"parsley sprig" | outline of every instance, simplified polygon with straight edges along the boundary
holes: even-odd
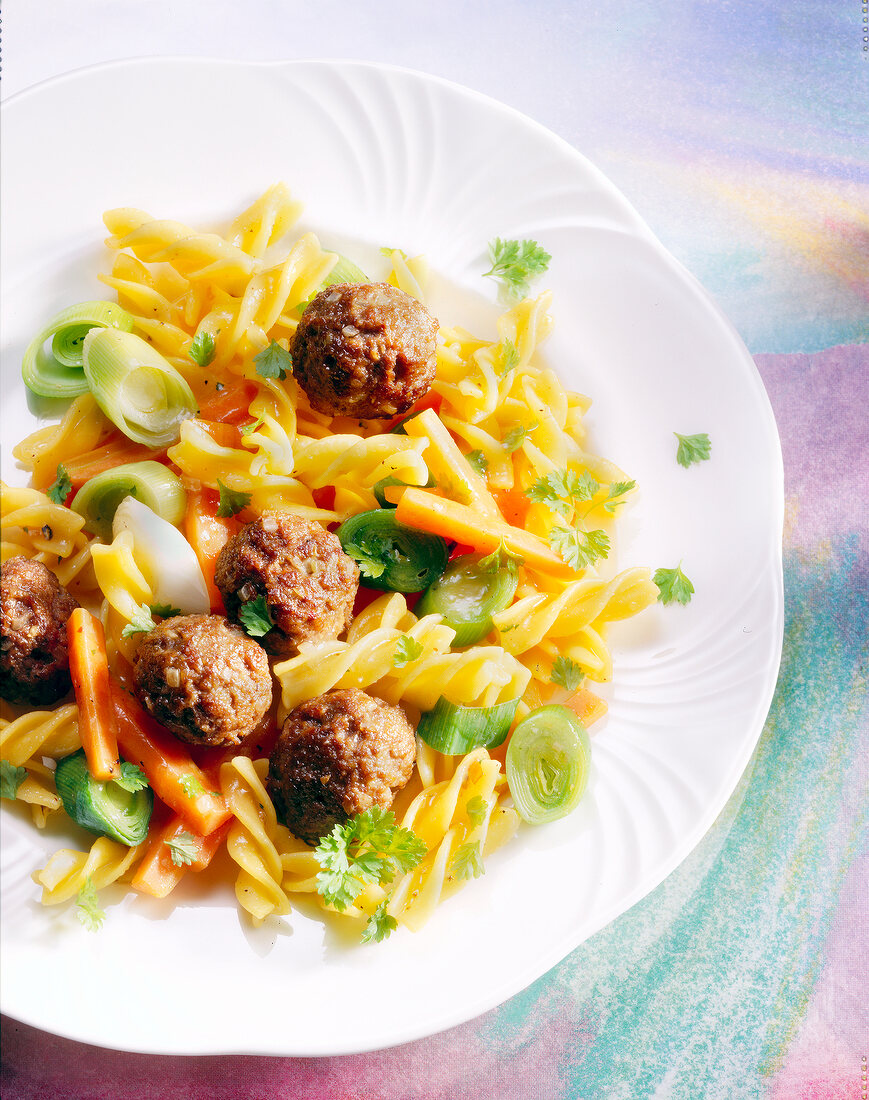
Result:
[[[485,870],[481,856],[479,843],[469,842],[459,847],[453,854],[449,867],[449,873],[459,879],[467,879],[479,877]]]
[[[56,470],[56,479],[52,485],[46,490],[46,495],[56,504],[63,505],[72,489],[72,484],[66,467],[62,464],[58,464]]]
[[[329,835],[322,838],[313,855],[323,869],[317,876],[317,889],[327,903],[341,912],[351,905],[368,883],[382,885],[392,881],[396,874],[412,870],[424,857],[427,849],[421,838],[408,829],[396,826],[393,812],[373,807],[336,826]]]
[[[699,433],[692,435],[683,435],[673,432],[678,441],[677,454],[677,463],[686,468],[693,464],[710,459],[711,451],[711,442],[707,433]]]
[[[217,485],[219,492],[219,502],[217,512],[217,516],[221,518],[229,518],[241,511],[250,503],[252,493],[234,490],[224,485],[221,480],[217,478]]]
[[[123,789],[131,793],[135,793],[148,787],[149,783],[147,778],[142,768],[138,765],[123,761],[120,766],[121,775],[113,781]]]
[[[263,378],[284,380],[288,374],[292,373],[293,366],[291,354],[273,338],[269,345],[258,353],[254,358],[254,362],[257,374]]]
[[[192,864],[198,855],[198,847],[196,839],[191,833],[184,831],[175,838],[164,842],[169,849],[172,861],[177,866],[188,866]]]
[[[371,914],[361,935],[361,942],[366,943],[379,942],[388,937],[397,927],[397,922],[387,911],[388,899],[384,899]]]
[[[138,633],[147,633],[155,629],[156,625],[150,607],[146,604],[142,604],[136,608],[129,623],[122,629],[121,635],[124,639]]]
[[[570,691],[574,691],[581,685],[584,675],[580,665],[571,658],[560,655],[554,660],[550,674],[550,681]]]
[[[530,288],[531,281],[546,272],[552,257],[543,247],[533,240],[508,240],[497,238],[489,244],[490,257],[493,264],[490,270],[484,273],[484,277],[492,277],[500,282],[503,296],[509,301],[518,301],[526,296]]]
[[[239,609],[238,616],[240,622],[247,634],[252,637],[262,637],[270,631],[274,625],[265,595],[261,595],[242,604]]]
[[[665,605],[675,602],[684,605],[689,603],[694,592],[694,587],[692,583],[682,570],[681,563],[672,569],[666,568],[658,568],[653,577],[653,582],[659,589],[658,600]]]
[[[27,770],[22,766],[15,766],[8,759],[3,759],[0,763],[0,798],[14,800],[17,796],[18,789],[27,776]]]
[[[188,348],[188,354],[191,360],[201,367],[206,367],[213,361],[216,351],[216,345],[214,335],[203,328],[199,330]]]
[[[423,653],[424,648],[422,643],[416,639],[408,635],[402,635],[398,638],[393,655],[393,664],[395,668],[400,668],[417,660]]]
[[[80,922],[88,931],[95,932],[99,931],[106,917],[106,913],[100,906],[97,892],[94,883],[89,875],[79,890],[77,895],[76,914]]]

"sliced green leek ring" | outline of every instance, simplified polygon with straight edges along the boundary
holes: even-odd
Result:
[[[132,496],[174,526],[182,521],[186,511],[187,496],[180,478],[159,462],[147,460],[140,462],[121,465],[98,474],[85,483],[73,498],[70,507],[85,519],[85,527],[91,533],[110,543],[113,535],[112,525],[116,509],[127,496]]]
[[[86,830],[112,839],[131,847],[141,843],[146,837],[153,805],[153,794],[149,786],[131,793],[115,781],[99,781],[90,774],[84,750],[79,751],[58,761],[55,777],[57,791],[70,818]]]
[[[517,570],[508,568],[493,569],[477,556],[464,555],[447,565],[443,573],[425,592],[414,609],[416,615],[440,614],[445,624],[455,630],[456,635],[452,643],[453,648],[468,646],[481,640],[493,629],[492,616],[511,604],[518,584]]]
[[[441,695],[433,710],[423,713],[417,727],[417,735],[427,744],[444,755],[463,755],[478,747],[494,748],[502,744],[508,732],[518,705],[518,699],[487,707],[471,707],[454,704]]]
[[[58,314],[34,337],[26,350],[22,363],[22,378],[31,391],[41,396],[56,398],[72,398],[88,391],[89,385],[83,370],[83,343],[88,332],[95,328],[113,328],[120,331],[131,332],[134,322],[132,315],[114,303],[103,301],[89,301],[69,307]],[[51,339],[50,351],[44,344]]]
[[[104,414],[131,440],[153,447],[163,447],[178,440],[181,422],[194,416],[198,410],[195,398],[186,380],[154,347],[133,333],[104,328],[91,330],[84,339],[83,348],[84,371],[90,390]]]
[[[575,809],[587,787],[591,761],[591,747],[587,731],[576,715],[567,707],[554,703],[531,712],[514,729],[506,754],[506,772],[509,788],[517,811],[524,820],[532,824],[546,823],[564,817]]]
[[[331,271],[322,282],[314,293],[305,300],[297,304],[297,308],[300,312],[304,311],[318,293],[329,286],[346,283],[369,283],[371,279],[356,265],[342,254],[337,254],[339,259]]]
[[[345,552],[356,561],[360,568],[363,584],[374,588],[408,593],[421,591],[429,586],[443,571],[447,563],[448,553],[446,542],[438,536],[419,531],[398,522],[392,508],[374,510],[351,516],[336,532]]]

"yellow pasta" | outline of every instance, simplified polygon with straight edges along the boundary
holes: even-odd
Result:
[[[99,277],[133,318],[134,329],[184,375],[202,406],[228,385],[243,396],[229,419],[244,426],[214,428],[203,415],[184,421],[166,456],[201,502],[226,489],[243,496],[238,522],[276,508],[328,526],[381,506],[374,487],[388,478],[402,483],[384,490],[391,505],[411,485],[463,506],[467,536],[476,521],[487,535],[520,527],[532,563],[518,566],[518,589],[511,605],[494,615],[492,631],[476,645],[453,649],[457,632],[437,614],[416,616],[400,592],[375,597],[336,640],[301,644],[298,654],[272,664],[280,691],[279,722],[299,704],[334,689],[360,688],[417,718],[441,700],[479,709],[515,700],[518,719],[553,696],[551,678],[556,657],[570,657],[592,680],[609,680],[613,665],[606,638],[607,623],[638,613],[659,595],[647,568],[628,568],[606,581],[591,565],[568,577],[537,573],[549,560],[535,550],[556,525],[575,522],[612,531],[609,486],[628,481],[620,469],[591,449],[584,424],[589,398],[566,390],[539,354],[552,326],[550,292],[523,300],[503,314],[487,338],[442,323],[437,339],[437,372],[425,406],[393,433],[386,424],[315,412],[291,370],[260,370],[278,348],[288,352],[303,309],[340,261],[311,233],[291,233],[302,208],[281,182],[258,197],[220,234],[126,207],[106,212],[112,271]],[[108,545],[87,536],[82,518],[41,492],[57,479],[58,467],[89,453],[88,466],[110,468],[124,453],[114,453],[114,429],[88,392],[72,401],[58,424],[38,428],[13,453],[31,476],[33,489],[2,486],[2,560],[21,554],[41,561],[102,617],[111,669],[124,679],[141,639],[123,634],[139,608],[153,603],[154,592],[134,556],[132,536],[123,532]],[[440,903],[484,870],[487,856],[512,836],[519,821],[500,762],[483,747],[457,757],[440,754],[418,739],[413,777],[393,802],[396,822],[419,837],[426,851],[417,866],[391,881],[369,882],[340,914],[358,922],[382,915],[417,931]],[[326,914],[338,912],[323,896],[318,855],[281,823],[265,785],[270,761],[238,755],[219,767],[220,789],[232,818],[225,847],[236,865],[235,898],[254,924],[290,914],[294,896],[312,898]],[[61,809],[51,763],[80,748],[77,706],[65,704],[21,716],[4,705],[0,734],[3,759],[26,772],[16,791],[39,827]],[[69,901],[86,887],[127,880],[143,852],[100,837],[86,853],[62,848],[35,877],[45,905]],[[580,510],[569,504],[557,511],[526,493],[541,479],[558,475],[593,478],[598,484]],[[386,253],[384,280],[424,303],[429,279],[426,261],[395,248]],[[201,366],[201,347],[213,344],[213,355]]]

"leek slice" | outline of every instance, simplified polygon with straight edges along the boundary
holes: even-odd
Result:
[[[313,300],[315,296],[328,286],[347,283],[370,283],[370,279],[361,269],[346,257],[338,253],[338,261],[313,294],[303,301],[298,303],[296,308],[302,313]]]
[[[518,704],[518,699],[483,708],[463,706],[450,702],[442,695],[432,710],[421,715],[416,734],[427,744],[444,755],[463,755],[478,747],[496,747],[502,744],[513,720]]]
[[[153,794],[149,786],[132,792],[114,781],[98,781],[89,772],[84,750],[79,751],[58,761],[55,776],[56,788],[68,816],[79,825],[90,832],[105,836],[131,847],[141,843],[146,837],[153,805]]]
[[[531,712],[514,729],[506,754],[506,772],[509,788],[517,811],[526,822],[537,824],[553,821],[565,816],[574,810],[587,787],[591,760],[591,747],[587,731],[576,715],[569,708],[554,703]]]
[[[41,396],[55,398],[71,398],[87,392],[89,386],[83,370],[83,343],[88,332],[95,328],[111,328],[130,333],[134,323],[132,315],[114,303],[103,301],[89,301],[69,307],[58,314],[34,337],[26,350],[22,363],[22,378],[31,391]],[[45,344],[51,338],[50,350],[46,349]]]
[[[133,333],[104,328],[91,330],[84,339],[83,350],[84,372],[93,396],[104,413],[129,439],[153,447],[163,447],[176,441],[179,436],[181,422],[194,416],[198,412],[196,400],[186,380],[155,348]]]
[[[91,533],[107,541],[111,540],[113,533],[113,521],[117,508],[126,497],[136,497],[170,524],[179,524],[185,515],[187,496],[180,478],[159,462],[148,460],[142,462],[124,464],[102,472],[85,483],[75,496],[70,507],[85,519],[85,527]]]
[[[129,496],[121,502],[115,511],[112,528],[115,537],[126,531],[133,536],[133,555],[152,591],[155,603],[177,609],[186,614],[207,614],[210,610],[210,600],[204,575],[195,552],[192,547],[164,513],[143,501]]]
[[[351,516],[336,532],[345,552],[356,561],[362,574],[362,582],[369,587],[407,593],[418,592],[428,587],[443,571],[447,563],[448,553],[446,542],[438,536],[419,531],[398,522],[392,508],[374,510]]]
[[[489,559],[464,554],[448,565],[441,576],[425,591],[415,608],[415,613],[420,617],[430,614],[441,614],[444,623],[457,632],[451,646],[455,648],[471,645],[481,640],[493,629],[492,616],[510,605],[516,592],[518,578],[516,568],[493,568]]]

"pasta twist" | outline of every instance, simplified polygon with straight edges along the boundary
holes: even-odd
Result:
[[[61,808],[62,804],[56,792],[53,770],[45,765],[43,758],[59,759],[72,753],[81,747],[78,722],[78,711],[75,704],[67,704],[53,711],[33,711],[11,719],[0,718],[0,756],[15,767],[25,767],[27,774],[17,788],[16,799],[29,805],[34,823],[40,828],[44,827],[47,817]]]
[[[269,915],[284,915],[290,911],[289,901],[282,886],[283,872],[280,852],[287,849],[291,839],[288,830],[277,822],[275,810],[263,783],[268,770],[268,759],[253,761],[243,756],[237,756],[220,767],[221,791],[235,819],[227,836],[227,850],[240,869],[235,885],[235,893],[240,905],[250,914],[255,924],[259,925]]]
[[[13,448],[13,454],[31,473],[34,487],[43,491],[55,481],[58,464],[65,464],[70,459],[95,448],[112,427],[99,409],[91,393],[85,393],[73,400],[59,423],[38,429]]]
[[[61,584],[68,587],[75,582],[88,588],[92,582],[89,543],[83,531],[84,519],[76,513],[54,502],[45,494],[35,489],[10,486],[0,481],[0,518],[2,522],[2,561],[21,555],[41,562],[54,572]]]
[[[77,895],[90,879],[95,889],[99,890],[117,880],[129,870],[145,850],[146,842],[132,848],[100,836],[87,853],[69,849],[60,849],[53,854],[44,868],[33,873],[33,880],[43,887],[41,902],[44,906],[62,903]]]

